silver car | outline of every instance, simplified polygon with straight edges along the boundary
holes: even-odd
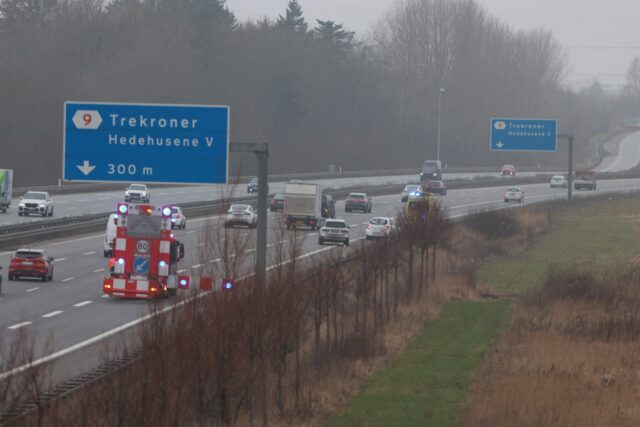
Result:
[[[370,240],[376,238],[388,238],[390,234],[394,232],[396,228],[394,219],[389,217],[375,217],[370,219],[365,232],[366,236],[366,240]]]
[[[319,232],[318,243],[322,245],[326,242],[332,242],[341,243],[349,247],[349,227],[344,219],[330,219],[325,221]]]
[[[244,225],[254,229],[257,225],[257,214],[254,210],[253,206],[245,204],[232,204],[227,213],[225,219],[225,227],[232,227],[238,225]]]
[[[423,191],[421,185],[407,184],[404,188],[401,193],[401,200],[403,203],[407,201],[410,195],[418,195],[422,193]]]
[[[562,175],[553,175],[551,179],[550,184],[550,188],[557,188],[555,187],[563,188],[567,188],[568,186],[568,182],[566,178]]]
[[[18,216],[27,216],[30,214],[38,214],[42,216],[53,216],[54,208],[53,202],[48,192],[28,191],[22,198],[19,204],[18,211]]]
[[[148,203],[150,200],[150,190],[146,185],[142,184],[132,184],[125,190],[125,202],[144,202]]]

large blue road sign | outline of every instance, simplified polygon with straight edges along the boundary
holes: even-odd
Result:
[[[228,182],[229,106],[92,103],[65,102],[63,171],[65,181],[102,181],[215,184]]]
[[[557,145],[557,125],[556,120],[540,119],[522,119],[500,118],[491,118],[491,137],[490,146],[492,151],[520,151],[555,152]]]

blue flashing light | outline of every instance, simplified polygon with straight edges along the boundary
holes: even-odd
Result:
[[[160,261],[159,264],[160,267],[163,268],[167,265],[165,261]]]
[[[186,286],[187,284],[187,280],[185,279],[181,279],[180,281],[180,285],[182,286]]]
[[[125,262],[126,261],[122,258],[121,258],[119,259],[118,260],[118,264],[123,265]]]
[[[118,207],[118,211],[122,214],[127,214],[128,210],[128,205],[124,204],[120,204]]]
[[[162,214],[166,217],[167,217],[171,216],[172,212],[172,211],[171,207],[164,207],[162,211]]]
[[[225,289],[231,289],[233,286],[234,285],[230,282],[225,282]]]

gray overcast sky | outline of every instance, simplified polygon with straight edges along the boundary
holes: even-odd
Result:
[[[620,84],[625,82],[626,71],[633,58],[640,55],[640,0],[476,0],[488,9],[490,13],[517,28],[527,29],[541,27],[550,29],[567,48],[570,54],[570,66],[567,82],[572,86],[586,85],[597,79],[602,83]],[[394,0],[299,0],[308,23],[313,26],[315,19],[330,19],[344,24],[347,29],[354,30],[360,35],[364,35],[372,24],[393,4]],[[227,5],[240,20],[255,19],[265,16],[274,18],[283,13],[289,0],[227,0]]]

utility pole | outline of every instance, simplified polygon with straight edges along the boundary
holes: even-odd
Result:
[[[445,88],[441,88],[439,89],[438,98],[438,106],[437,129],[437,156],[436,160],[440,160],[440,146],[441,124],[441,117],[442,101],[442,97],[445,92]]]

